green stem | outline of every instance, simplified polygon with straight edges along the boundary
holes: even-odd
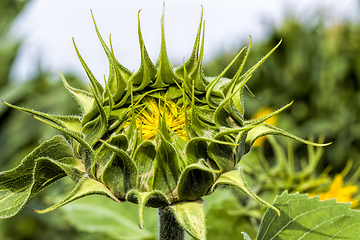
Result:
[[[173,213],[169,208],[165,207],[166,208],[160,208],[159,211],[160,226],[159,229],[159,240],[183,240],[184,238],[184,231],[177,221]]]

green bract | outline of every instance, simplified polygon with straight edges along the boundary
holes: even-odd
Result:
[[[191,57],[181,66],[173,68],[168,59],[165,44],[163,15],[161,19],[162,38],[160,53],[155,65],[150,59],[144,44],[139,24],[138,32],[141,55],[141,67],[136,73],[131,72],[116,60],[110,40],[110,48],[105,44],[94,22],[96,31],[109,61],[109,76],[103,87],[95,78],[87,66],[74,43],[77,54],[90,80],[91,92],[73,88],[67,82],[60,72],[64,85],[73,96],[82,109],[82,116],[65,116],[53,115],[12,105],[6,104],[16,109],[30,113],[39,120],[59,130],[69,137],[56,136],[40,145],[22,161],[18,167],[0,174],[0,216],[5,219],[18,213],[29,199],[53,182],[67,175],[77,184],[68,197],[59,204],[37,212],[42,213],[48,212],[79,198],[93,194],[102,194],[118,202],[129,201],[139,205],[140,226],[143,226],[142,214],[144,207],[167,208],[173,212],[181,227],[194,237],[200,239],[205,239],[205,220],[202,197],[210,194],[219,186],[223,185],[238,188],[257,201],[272,207],[253,193],[247,184],[242,169],[234,168],[258,137],[270,134],[286,136],[308,144],[320,145],[303,140],[265,122],[269,118],[287,108],[291,103],[263,118],[252,120],[244,119],[244,108],[243,95],[245,91],[252,95],[246,84],[255,70],[267,59],[280,43],[257,63],[244,73],[242,72],[251,46],[251,41],[240,68],[232,79],[223,78],[224,73],[241,54],[245,47],[221,74],[214,78],[207,78],[202,71],[204,40],[202,15]]]

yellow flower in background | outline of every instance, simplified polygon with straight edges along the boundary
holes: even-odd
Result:
[[[358,191],[358,187],[352,185],[344,187],[344,182],[343,178],[341,174],[337,174],[331,184],[329,191],[327,192],[316,194],[309,194],[310,198],[318,195],[320,198],[320,200],[333,199],[335,198],[337,202],[346,203],[352,202],[351,203],[351,208],[355,208],[359,205],[359,201],[351,197]]]
[[[257,119],[265,116],[272,113],[274,110],[274,109],[267,107],[261,107],[252,117],[253,119]],[[262,147],[266,138],[266,136],[264,136],[259,138],[254,142],[253,147]],[[265,122],[271,125],[275,125],[277,123],[278,117],[279,116],[275,115],[266,121]]]

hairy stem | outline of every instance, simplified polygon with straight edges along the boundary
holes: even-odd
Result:
[[[165,207],[166,208],[160,208],[159,211],[160,226],[159,229],[159,240],[183,240],[184,238],[184,231],[177,221],[173,213],[169,208]]]

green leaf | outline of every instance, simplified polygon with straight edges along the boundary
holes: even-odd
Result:
[[[280,213],[278,209],[265,201],[256,195],[251,189],[247,183],[242,168],[239,168],[239,170],[236,170],[222,174],[213,185],[211,189],[212,193],[218,185],[222,185],[227,186],[234,187],[242,191],[255,200],[267,206],[273,208],[280,216]]]
[[[25,205],[28,200],[51,183],[63,177],[68,173],[75,181],[81,174],[79,164],[66,140],[61,136],[56,136],[49,140],[43,143],[35,149],[14,169],[0,173],[0,218],[8,218],[13,216],[19,212]]]
[[[104,233],[113,239],[130,240],[157,240],[157,222],[156,215],[157,217],[156,209],[150,208],[145,208],[144,220],[146,224],[143,229],[139,229],[137,212],[138,210],[138,206],[129,202],[118,203],[103,197],[97,196],[88,196],[61,208],[61,210],[64,214],[67,220],[80,231],[90,233]]]
[[[57,129],[61,128],[65,128],[71,130],[69,131],[74,131],[79,133],[81,130],[81,124],[80,117],[76,116],[67,116],[55,115],[46,113],[17,106],[3,101],[8,106],[21,111],[26,112],[39,117],[40,117],[47,120],[42,122],[48,123],[49,122],[59,125]],[[51,126],[53,125],[48,124]]]
[[[107,196],[117,202],[120,202],[107,187],[103,184],[102,183],[90,178],[86,175],[82,177],[68,197],[59,203],[48,208],[43,210],[34,210],[35,212],[43,214],[52,211],[73,201],[89,195],[93,195],[95,194]]]
[[[264,239],[268,240],[273,239],[310,239],[314,240],[321,239],[359,239],[360,217],[360,212],[350,209],[350,203],[336,203],[336,199],[319,201],[319,197],[310,198],[306,195],[294,194],[288,194],[286,190],[282,195],[276,197],[273,206],[280,210],[281,214],[279,217],[272,209],[267,209],[261,223],[257,238],[259,240]]]
[[[189,234],[193,237],[200,240],[205,240],[206,238],[205,214],[204,207],[204,200],[200,199],[196,201],[184,202],[180,202],[169,206],[170,210],[174,213],[176,219],[182,228]]]

